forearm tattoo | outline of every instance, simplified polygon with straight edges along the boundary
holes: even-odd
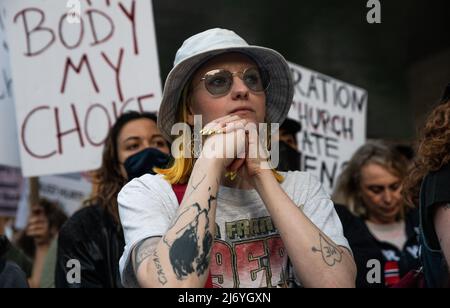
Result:
[[[165,285],[167,282],[168,281],[162,266],[160,262],[160,259],[157,253],[157,251],[155,251],[152,256],[152,259],[157,270],[158,280],[159,281],[161,285]]]
[[[189,192],[188,197],[190,197],[197,189],[200,185],[205,179],[207,176],[205,172],[202,176],[198,176],[198,180],[196,179],[196,175],[193,175],[193,177],[190,183],[191,183],[192,190]]]
[[[209,257],[213,242],[213,236],[210,230],[209,216],[212,204],[217,198],[210,194],[208,201],[208,206],[205,210],[197,203],[195,203],[185,209],[176,219],[168,233],[164,236],[163,241],[169,248],[169,255],[170,261],[177,279],[182,280],[192,273],[196,272],[199,276],[205,273],[209,266],[210,259]],[[181,227],[177,227],[177,223],[182,220],[187,215],[195,217],[189,223]],[[173,230],[176,226],[177,230]],[[212,190],[209,187],[209,192]]]
[[[152,239],[146,239],[142,241],[134,248],[134,269],[136,276],[139,268],[143,261],[152,255],[155,249],[154,245],[151,240]]]
[[[331,267],[335,265],[336,263],[340,263],[342,260],[342,252],[340,248],[339,248],[327,239],[324,235],[320,234],[319,233],[320,241],[320,249],[315,247],[312,247],[312,251],[315,252],[320,252],[322,256],[323,260],[327,265]]]

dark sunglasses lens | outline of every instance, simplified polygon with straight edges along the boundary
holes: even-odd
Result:
[[[260,92],[265,90],[264,83],[258,70],[259,69],[253,68],[251,68],[246,70],[243,76],[243,79],[247,87],[251,90],[256,92]]]
[[[205,86],[208,91],[213,95],[220,95],[224,94],[228,92],[231,86],[232,80],[232,76],[230,72],[223,70],[219,70],[212,72],[208,73],[205,77]]]

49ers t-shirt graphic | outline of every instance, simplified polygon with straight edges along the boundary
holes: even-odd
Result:
[[[256,190],[242,190],[220,186],[217,196],[216,225],[215,239],[211,255],[210,270],[214,287],[225,288],[291,287],[298,283],[291,266],[281,238],[264,204]],[[142,240],[149,237],[161,236],[165,234],[176,216],[179,204],[170,184],[160,175],[147,174],[128,183],[120,193],[118,198],[120,215],[125,237],[126,246],[120,262],[120,270],[123,284],[127,287],[137,286],[137,281],[133,271],[130,256],[133,247]],[[343,234],[342,226],[329,196],[323,189],[319,181],[307,172],[288,172],[281,174],[286,178],[281,184],[284,191],[306,216],[336,244],[350,249],[348,243]]]

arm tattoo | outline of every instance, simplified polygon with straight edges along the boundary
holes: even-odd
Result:
[[[203,182],[207,175],[205,174],[203,174],[203,177],[196,182],[195,183],[195,178],[193,178],[192,185],[191,183],[193,190],[196,190],[202,182]]]
[[[172,242],[165,235],[163,239],[165,244],[169,246],[169,257],[175,274],[178,280],[182,280],[191,274],[195,272],[199,275],[203,275],[209,266],[209,258],[213,242],[213,237],[209,229],[209,216],[212,202],[216,200],[216,197],[210,195],[208,202],[208,208],[204,209],[196,202],[182,212],[175,221],[171,228],[175,238]],[[192,215],[192,213],[196,213],[192,221],[177,230],[172,229],[184,215]]]
[[[192,178],[192,180],[191,184],[192,190],[189,192],[188,197],[189,197],[195,192],[200,185],[205,179],[207,177],[206,172],[197,182],[195,178],[196,177]]]
[[[329,266],[331,267],[335,265],[336,263],[340,263],[342,260],[342,252],[338,247],[328,240],[327,239],[326,237],[321,234],[319,234],[320,238],[320,249],[316,248],[317,247],[312,247],[312,251],[315,252],[321,252],[322,257],[324,262]]]
[[[161,285],[165,285],[167,282],[168,281],[165,274],[162,266],[160,262],[160,259],[157,253],[157,251],[155,251],[152,256],[153,261],[157,270],[158,280],[159,281]]]
[[[140,242],[134,249],[134,271],[136,276],[137,276],[138,270],[143,261],[152,255],[155,249],[154,243],[149,239],[145,239]]]

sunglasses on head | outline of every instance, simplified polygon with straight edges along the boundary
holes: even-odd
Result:
[[[269,82],[266,74],[261,74],[257,67],[250,67],[243,71],[233,72],[223,69],[217,69],[207,72],[199,81],[204,81],[205,87],[210,94],[214,96],[221,96],[227,94],[231,89],[233,82],[234,76],[238,76],[251,91],[256,92],[264,92],[268,88]]]

